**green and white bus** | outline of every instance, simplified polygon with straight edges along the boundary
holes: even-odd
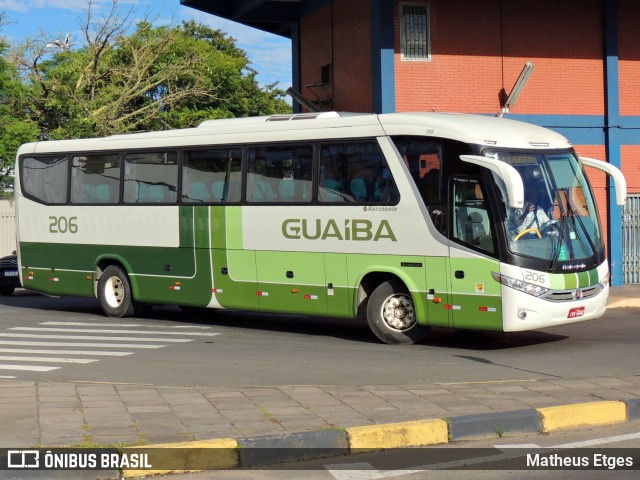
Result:
[[[97,298],[107,316],[122,317],[136,315],[149,305],[172,304],[182,306],[366,319],[374,334],[386,343],[412,343],[421,340],[430,326],[509,332],[543,328],[598,318],[606,311],[609,276],[600,221],[583,165],[605,170],[615,181],[618,203],[624,203],[627,189],[620,171],[604,162],[578,157],[565,137],[544,128],[507,119],[473,115],[427,113],[355,114],[321,113],[206,121],[196,128],[120,135],[103,138],[39,142],[22,145],[17,156],[16,194],[20,277],[24,287],[53,296],[72,295]]]

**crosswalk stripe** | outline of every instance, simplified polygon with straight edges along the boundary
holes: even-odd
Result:
[[[29,331],[52,332],[90,333],[111,333],[142,334],[165,335],[176,335],[199,336],[216,336],[221,333],[207,332],[174,332],[160,331],[138,330],[116,330],[94,329],[59,328],[49,328],[27,327],[13,327],[8,330],[17,331]]]
[[[18,341],[0,340],[0,345],[23,345],[28,346],[63,347],[93,347],[126,348],[132,348],[155,349],[164,347],[167,345],[153,344],[124,344],[80,342],[50,342],[28,341]]]
[[[5,361],[17,361],[34,362],[57,363],[72,363],[85,364],[92,363],[98,361],[97,359],[75,359],[69,358],[47,357],[32,357],[10,356],[0,356],[0,360]]]
[[[30,371],[45,372],[53,370],[60,369],[61,367],[37,366],[11,365],[13,364],[0,364],[0,370],[13,370]]]
[[[84,335],[53,335],[31,334],[0,333],[0,337],[25,338],[59,339],[90,340],[126,341],[134,340],[140,342],[161,342],[182,343],[191,342],[193,339],[179,339],[157,338],[138,338],[132,339],[128,337],[109,337]]]
[[[212,328],[208,326],[192,325],[169,325],[139,324],[111,323],[78,322],[63,322],[50,321],[46,322],[41,322],[40,325],[65,326],[77,326],[100,327],[115,327],[119,328],[130,327],[142,327],[154,329],[174,329],[179,330],[183,329],[204,330],[209,330]]]
[[[106,351],[89,351],[61,350],[22,349],[20,348],[0,348],[0,353],[20,353],[43,354],[72,355],[82,355],[105,356],[126,356],[131,355],[135,352]]]

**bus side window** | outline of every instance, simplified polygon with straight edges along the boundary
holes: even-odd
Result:
[[[311,201],[312,187],[312,170],[313,148],[309,145],[277,145],[265,147],[255,147],[247,149],[247,201],[258,203],[269,202],[288,203],[307,203]]]
[[[462,242],[492,254],[495,252],[491,226],[492,224],[484,198],[484,194],[479,179],[454,177],[452,181],[453,208],[452,237]]]
[[[345,202],[377,204],[395,204],[399,199],[399,193],[396,187],[385,159],[378,147],[377,143],[373,141],[348,142],[322,146],[320,160],[319,201],[329,203]]]
[[[241,150],[236,147],[231,149],[217,149],[195,150],[185,151],[182,172],[182,193],[181,198],[184,203],[219,203],[238,202],[240,198],[241,176]]]
[[[172,204],[176,203],[177,197],[178,172],[177,153],[173,151],[165,152],[148,152],[126,153],[125,158],[125,194],[124,199],[125,203],[149,203]]]
[[[49,157],[35,158],[31,157],[23,158],[20,163],[21,170],[22,186],[25,193],[47,204],[62,204],[67,202],[68,169],[69,159],[65,156],[60,157]]]
[[[446,202],[442,194],[442,161],[444,146],[442,140],[415,136],[393,138],[395,143],[409,171],[422,198],[433,223],[437,230],[445,236],[447,233],[447,214]]]
[[[81,204],[118,204],[119,196],[120,170],[120,160],[119,155],[92,155],[90,156],[79,156],[73,157],[72,169],[71,196],[71,202]]]

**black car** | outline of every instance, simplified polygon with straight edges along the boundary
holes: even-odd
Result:
[[[14,254],[0,258],[0,295],[5,296],[11,295],[14,292],[15,288],[21,287],[18,270],[17,256],[14,251]]]

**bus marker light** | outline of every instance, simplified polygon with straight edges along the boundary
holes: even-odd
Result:
[[[437,297],[435,298],[433,298],[433,302],[437,304],[441,303],[442,301],[442,299]]]
[[[175,282],[175,284],[173,285],[180,286],[181,284],[181,282]]]
[[[297,289],[292,289],[291,292],[292,293],[294,294],[299,293],[299,290]]]
[[[92,276],[88,275],[84,278],[86,278],[86,280],[92,280]]]

